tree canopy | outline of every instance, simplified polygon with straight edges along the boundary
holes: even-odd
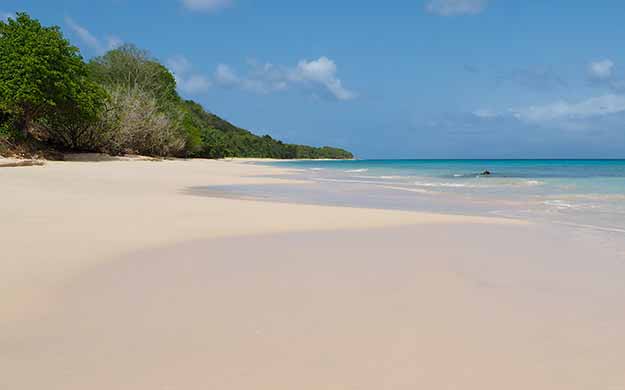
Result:
[[[352,154],[345,150],[326,146],[321,148],[294,144],[288,144],[274,139],[269,135],[259,136],[236,126],[214,114],[205,111],[201,105],[188,99],[184,104],[189,120],[193,127],[199,130],[202,141],[201,149],[195,153],[196,156],[210,158],[233,157],[270,158],[281,159],[308,159],[323,158],[346,159],[354,158]]]
[[[30,131],[35,121],[53,113],[70,113],[88,118],[95,118],[105,96],[102,88],[88,78],[87,69],[77,48],[64,39],[58,26],[44,27],[25,13],[18,13],[15,18],[10,18],[5,22],[0,20],[0,110],[17,116],[20,128],[25,135]]]
[[[102,56],[93,59],[88,63],[89,72],[93,79],[104,85],[122,87],[129,89],[138,88],[153,95],[162,106],[179,102],[180,98],[176,90],[176,83],[175,79],[168,69],[156,60],[151,58],[148,52],[130,44],[126,44],[118,48],[110,51]]]

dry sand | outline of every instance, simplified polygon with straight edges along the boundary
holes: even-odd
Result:
[[[0,235],[2,242],[0,305],[0,389],[220,389],[564,389],[625,389],[625,289],[622,282],[625,262],[573,233],[509,220],[394,211],[300,205],[192,196],[186,190],[193,186],[281,182],[264,176],[281,170],[232,161],[172,161],[52,162],[43,167],[0,168]]]

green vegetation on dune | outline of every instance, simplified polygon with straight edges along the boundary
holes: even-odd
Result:
[[[170,71],[146,52],[131,45],[125,45],[85,63],[79,53],[63,36],[58,27],[45,27],[24,13],[19,13],[15,18],[0,22],[0,151],[22,143],[33,143],[62,151],[89,152],[103,152],[116,155],[134,153],[157,156],[199,157],[203,158],[246,157],[287,159],[296,158],[353,158],[351,153],[339,148],[286,144],[267,135],[258,136],[206,111],[200,104],[180,97],[176,90],[176,81]]]

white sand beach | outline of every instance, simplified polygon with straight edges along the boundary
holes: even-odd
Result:
[[[399,211],[293,204],[191,195],[190,187],[279,182],[290,180],[266,177],[288,171],[234,161],[171,160],[155,161],[48,162],[43,166],[1,168],[0,248],[0,388],[77,390],[234,389],[499,389],[625,389],[625,289],[622,282],[625,262],[583,235],[517,220]]]

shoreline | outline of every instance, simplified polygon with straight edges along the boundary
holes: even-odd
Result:
[[[265,158],[239,157],[226,157],[217,159],[201,158],[160,157],[155,157],[139,155],[126,155],[116,156],[103,153],[93,153],[87,152],[85,153],[66,153],[62,154],[62,159],[50,159],[43,157],[36,157],[32,158],[28,157],[8,156],[0,155],[0,167],[9,166],[13,163],[20,163],[35,162],[39,163],[52,162],[93,162],[116,161],[189,161],[197,160],[200,161],[222,161],[248,163],[259,162],[277,162],[300,161],[357,161],[357,158],[349,159],[332,159],[328,158],[310,159],[287,159]]]
[[[10,373],[0,381],[11,388],[107,389],[150,390],[158,387],[310,389],[327,388],[359,389],[443,387],[462,382],[465,388],[479,390],[543,388],[562,390],[622,387],[619,370],[625,357],[625,317],[620,310],[625,294],[620,278],[625,266],[594,242],[545,225],[492,217],[475,217],[435,213],[298,204],[189,195],[187,189],[199,186],[304,183],[287,177],[291,169],[232,161],[195,160],[125,161],[92,162],[47,162],[45,166],[0,170],[4,200],[0,205],[0,234],[5,240],[0,268],[4,282],[0,290],[0,362]],[[510,384],[510,378],[525,378]]]

